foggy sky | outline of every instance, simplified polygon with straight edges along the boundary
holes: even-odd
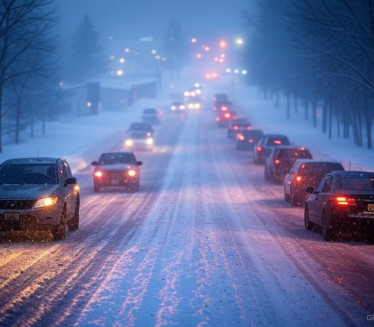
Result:
[[[63,37],[69,38],[83,19],[84,14],[88,13],[103,41],[111,35],[118,39],[124,40],[137,39],[144,36],[152,36],[156,38],[161,38],[170,19],[177,19],[188,37],[196,36],[204,38],[215,37],[228,37],[240,35],[243,28],[242,12],[248,7],[248,0],[132,0],[56,0],[61,20],[59,26]]]

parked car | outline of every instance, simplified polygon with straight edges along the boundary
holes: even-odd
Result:
[[[263,135],[263,134],[262,130],[255,130],[252,129],[248,130],[240,131],[236,136],[235,144],[235,148],[238,150],[253,150],[254,146],[259,140]]]
[[[103,187],[126,187],[127,190],[132,191],[138,191],[140,183],[140,173],[139,166],[142,165],[142,161],[138,161],[134,153],[132,152],[106,152],[100,155],[99,161],[93,161],[91,164],[95,167],[93,173],[93,186],[94,192],[98,192]]]
[[[284,177],[284,196],[286,201],[290,201],[291,205],[295,206],[299,204],[304,206],[308,193],[305,191],[308,186],[316,187],[324,175],[333,171],[344,171],[344,168],[341,163],[332,161],[322,161],[310,159],[297,159],[293,165],[289,173]]]
[[[158,111],[156,108],[147,108],[143,110],[142,117],[142,121],[145,123],[151,124],[152,125],[156,125],[160,124],[159,112]]]
[[[55,240],[60,240],[65,238],[66,234],[66,226],[70,232],[79,228],[80,191],[77,179],[73,176],[68,162],[62,158],[56,158],[44,157],[42,158],[26,158],[10,159],[3,162],[0,167],[0,229],[9,231],[16,230],[50,230]]]
[[[312,156],[310,152],[307,148],[298,146],[279,146],[272,148],[270,153],[265,161],[265,169],[264,171],[266,180],[276,183],[283,183],[285,177],[292,167],[294,163],[297,159],[312,159]]]
[[[253,162],[257,164],[264,164],[265,162],[266,157],[270,154],[272,148],[275,147],[285,145],[290,145],[290,142],[287,136],[280,134],[266,134],[261,137],[261,138],[257,143],[254,148],[253,151]]]
[[[251,125],[249,122],[246,118],[236,118],[230,121],[228,128],[227,135],[228,138],[235,139],[237,134],[238,133],[242,131],[249,130],[253,127]]]
[[[307,187],[307,192],[310,194],[306,202],[304,212],[304,223],[307,230],[314,229],[317,227],[321,227],[323,238],[326,240],[330,240],[339,233],[351,232],[355,231],[373,235],[374,231],[374,172],[354,171],[335,171],[325,175],[315,189],[312,187]]]

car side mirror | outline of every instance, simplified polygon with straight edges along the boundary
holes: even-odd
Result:
[[[69,177],[71,178],[67,178],[64,184],[64,188],[65,187],[68,185],[72,185],[77,184],[77,179],[74,177]]]
[[[314,188],[310,186],[306,188],[306,193],[312,194],[314,190]]]
[[[135,165],[136,163],[136,166],[140,166],[144,163],[141,161],[136,161]]]
[[[91,164],[91,165],[96,166],[100,164],[96,161],[92,161]]]

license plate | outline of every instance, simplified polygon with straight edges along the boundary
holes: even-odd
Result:
[[[368,204],[368,211],[370,212],[374,212],[374,204]]]
[[[4,215],[4,219],[7,220],[15,221],[19,220],[19,213],[5,213]]]

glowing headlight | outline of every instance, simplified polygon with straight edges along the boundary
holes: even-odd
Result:
[[[58,199],[57,197],[47,197],[37,200],[37,201],[34,206],[34,208],[39,208],[53,205],[57,203]]]
[[[133,140],[129,140],[131,139],[125,141],[126,146],[132,146],[134,144]]]
[[[128,171],[128,175],[132,177],[135,177],[136,175],[136,171],[132,169]]]
[[[176,106],[171,106],[171,110],[176,110]]]
[[[146,143],[148,145],[153,145],[154,141],[153,138],[147,138]]]

